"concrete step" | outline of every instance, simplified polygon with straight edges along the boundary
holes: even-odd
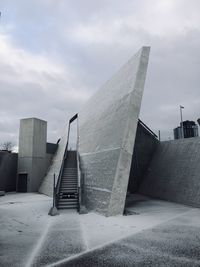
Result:
[[[69,208],[75,207],[73,208],[78,208],[78,203],[76,204],[70,203],[72,204],[58,204],[58,208],[68,208],[71,207]]]
[[[77,188],[63,188],[59,191],[62,193],[77,193]]]
[[[73,170],[64,169],[63,172],[64,173],[72,173],[73,174],[77,173],[77,169]]]
[[[62,176],[73,176],[71,177],[77,176],[77,173],[70,173],[66,172],[65,174],[64,172]]]
[[[68,198],[67,201],[65,201],[62,199],[61,198],[58,202],[58,205],[62,205],[67,204],[71,205],[74,204],[78,204],[78,200],[72,201],[68,201]]]
[[[78,175],[73,175],[69,174],[71,175],[62,175],[62,179],[65,178],[75,178],[73,179],[77,178]]]
[[[76,202],[58,202],[58,206],[70,206],[75,205],[73,206],[78,206],[78,201]]]
[[[58,205],[58,209],[63,208],[67,209],[68,208],[76,208],[77,209],[78,208],[78,204],[67,204],[69,205],[65,204],[63,205]]]
[[[67,187],[76,187],[77,189],[78,185],[78,184],[73,183],[70,183],[66,184],[62,184],[61,183],[60,188]]]
[[[62,178],[66,177],[65,178],[67,177],[68,178],[72,177],[70,178],[74,178],[78,176],[77,174],[63,174],[62,177]]]
[[[77,189],[73,189],[65,188],[63,190],[63,187],[60,191],[60,193],[71,193],[69,194],[75,193],[73,194],[78,193],[78,190]]]
[[[60,204],[61,203],[78,203],[78,198],[76,198],[72,199],[74,198],[69,199],[71,198],[67,199],[61,199],[63,198],[59,199],[58,203]]]
[[[66,177],[68,178],[62,178],[61,182],[62,181],[78,181],[77,177],[72,177],[74,178],[70,177]]]
[[[78,208],[78,206],[58,206],[58,208],[59,210],[64,209],[73,209],[77,210]]]
[[[78,184],[77,181],[62,181],[61,184]]]
[[[77,183],[79,181],[75,180],[62,180],[61,183],[68,183],[72,182],[73,183]]]
[[[67,184],[69,185],[61,185],[60,189],[61,188],[77,188],[77,185],[71,184]]]
[[[65,182],[60,184],[62,185],[60,186],[65,185],[77,185],[79,183],[75,182]]]
[[[61,187],[64,186],[72,186],[70,185],[75,186],[77,187],[79,185],[76,183],[65,183],[60,185]]]
[[[67,184],[78,184],[78,182],[76,181],[65,181],[60,183],[62,184],[60,185]]]
[[[60,192],[63,193],[77,193],[77,188],[62,188]]]
[[[66,180],[70,179],[73,180],[77,180],[78,176],[77,178],[77,175],[73,176],[69,175],[70,176],[62,176],[62,180]]]

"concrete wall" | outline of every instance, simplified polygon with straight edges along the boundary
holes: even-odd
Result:
[[[153,156],[153,155],[157,148],[159,143],[158,139],[145,127],[140,123],[138,121],[138,125],[137,129],[135,142],[134,151],[132,159],[131,168],[128,187],[128,191],[131,193],[138,192],[139,187],[142,182],[145,173]]]
[[[108,216],[123,213],[128,183],[137,125],[141,102],[146,74],[149,54],[149,47],[144,47],[134,56],[106,83],[99,90],[85,105],[79,114],[79,131],[80,135],[79,150],[81,157],[85,178],[86,205],[88,209],[95,210]]]
[[[194,138],[182,139],[178,140],[163,142],[162,141],[155,153],[151,163],[146,174],[142,184],[140,187],[139,192],[143,194],[157,198],[171,201],[194,206],[200,207],[200,140],[199,136]]]
[[[39,192],[45,194],[49,196],[52,196],[53,194],[53,181],[54,173],[56,176],[56,183],[58,178],[58,177],[61,166],[64,153],[66,145],[67,140],[67,136],[68,128],[66,125],[64,132],[58,145],[58,147],[53,158],[52,159],[52,163],[49,167],[47,172],[44,178],[42,179],[41,184],[39,188]]]
[[[5,151],[0,151],[0,190],[8,192],[15,191],[16,191],[16,186],[17,170],[17,166],[18,154],[14,153],[10,153]]]
[[[45,174],[47,166],[46,159],[46,149],[47,127],[47,122],[39,119],[33,118],[24,119],[20,120],[19,144],[18,165],[18,173],[28,173],[27,191],[30,192],[38,191],[39,186],[41,181]]]
[[[79,113],[79,149],[82,167],[85,175],[85,188],[87,208],[108,215],[123,214],[128,182],[134,143],[141,102],[147,69],[150,47],[143,47],[140,51],[127,62],[108,82],[104,84],[96,94],[87,102]],[[54,172],[58,178],[67,139],[67,127],[60,141],[58,149],[48,173],[44,179],[39,191],[42,193],[52,196],[53,188],[53,179],[52,179]]]

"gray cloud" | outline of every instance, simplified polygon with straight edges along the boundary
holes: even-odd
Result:
[[[200,39],[199,31],[200,19],[198,12],[200,7],[200,1],[173,0],[153,1],[146,0],[130,1],[109,0],[97,1],[88,0],[84,1],[74,1],[38,0],[30,1],[20,0],[16,2],[9,0],[1,0],[0,5],[2,12],[0,35],[0,91],[1,95],[0,124],[0,139],[17,141],[19,119],[25,117],[37,117],[48,120],[49,140],[56,141],[69,117],[79,110],[86,100],[123,64],[143,45],[152,45],[151,53],[146,85],[141,112],[141,118],[151,128],[157,132],[160,128],[163,139],[168,139],[172,134],[172,129],[179,124],[179,104],[185,106],[183,118],[196,120],[199,116],[200,92],[199,87],[200,81],[199,68],[200,58],[198,54]]]

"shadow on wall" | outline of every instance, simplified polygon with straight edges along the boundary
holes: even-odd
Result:
[[[16,153],[11,153],[7,151],[0,151],[0,191],[10,192],[12,191],[16,191],[16,184],[17,172],[17,168],[18,154]]]
[[[145,173],[158,146],[160,142],[158,141],[157,137],[143,122],[139,120],[138,123],[136,135],[135,144],[132,159],[130,174],[128,188],[128,193],[134,193],[138,192],[140,185],[142,182],[144,178]]]

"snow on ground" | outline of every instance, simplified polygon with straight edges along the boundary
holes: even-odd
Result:
[[[141,196],[136,195],[128,200],[128,204],[127,213],[133,215],[124,216],[105,217],[95,213],[89,213],[84,215],[80,215],[74,211],[62,211],[59,216],[52,217],[47,215],[52,203],[52,199],[44,195],[33,193],[28,193],[24,194],[18,193],[12,193],[0,198],[0,258],[1,266],[21,266],[46,266],[60,262],[68,258],[68,259],[103,246],[119,239],[130,236],[143,230],[151,228],[188,213],[194,209],[186,206],[164,201],[154,200]]]

